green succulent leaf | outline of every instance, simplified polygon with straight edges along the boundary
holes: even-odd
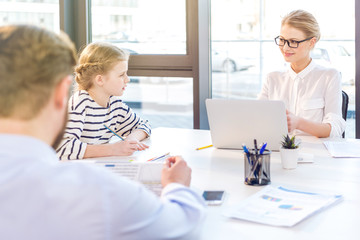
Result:
[[[283,141],[281,143],[282,147],[286,149],[295,149],[299,147],[299,146],[300,145],[296,144],[295,137],[296,136],[294,136],[290,138],[288,134],[283,136]]]

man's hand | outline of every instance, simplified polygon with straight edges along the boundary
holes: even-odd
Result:
[[[164,188],[167,184],[172,183],[177,183],[182,184],[186,186],[190,186],[191,178],[191,170],[187,165],[187,164],[182,157],[178,156],[174,157],[169,157],[166,161],[162,170],[162,179],[161,181]]]

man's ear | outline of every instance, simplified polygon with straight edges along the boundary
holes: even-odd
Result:
[[[95,84],[101,87],[104,85],[104,79],[102,75],[96,75],[94,80],[94,84]]]
[[[70,75],[68,75],[61,80],[56,87],[54,93],[55,107],[58,108],[63,108],[67,106],[67,104],[69,97],[69,89],[72,83],[72,76]]]

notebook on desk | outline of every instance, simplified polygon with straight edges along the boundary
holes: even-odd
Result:
[[[285,104],[281,101],[263,100],[240,100],[218,99],[206,99],[206,106],[212,141],[215,148],[242,149],[242,144],[245,144],[249,148],[254,148],[253,140],[256,139],[259,145],[266,142],[267,144],[267,149],[274,151],[279,151],[280,143],[284,135],[288,133]]]

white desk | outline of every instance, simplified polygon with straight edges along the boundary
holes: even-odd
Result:
[[[342,194],[345,200],[309,218],[291,228],[274,227],[228,218],[221,215],[224,208],[237,203],[262,189],[262,187],[244,185],[243,151],[239,150],[220,150],[213,147],[197,151],[195,148],[211,144],[210,131],[201,130],[162,128],[153,129],[153,134],[147,142],[151,147],[147,151],[135,153],[135,159],[146,159],[151,156],[169,152],[173,155],[182,155],[193,170],[191,186],[203,190],[225,190],[228,194],[222,206],[208,207],[208,216],[204,226],[202,239],[206,240],[215,239],[302,239],[343,239],[349,237],[353,239],[360,239],[360,158],[337,159],[331,158],[321,140],[314,137],[301,137],[302,141],[301,152],[314,154],[314,163],[302,163],[294,170],[282,170],[279,153],[274,151],[271,155],[271,178],[272,184],[304,188],[316,192],[322,191]]]

